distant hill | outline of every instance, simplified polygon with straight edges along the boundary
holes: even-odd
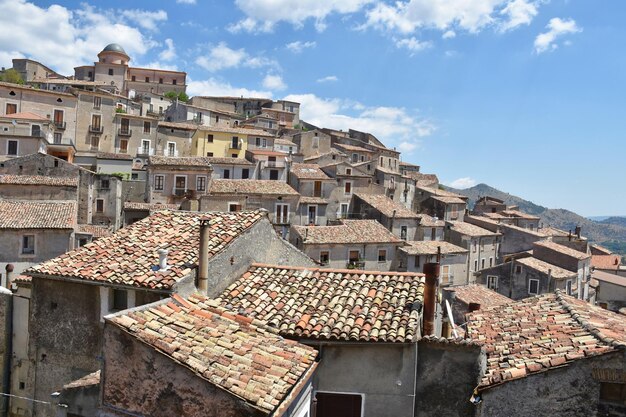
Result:
[[[446,189],[468,197],[471,209],[480,197],[489,196],[503,200],[508,205],[518,205],[521,211],[539,216],[543,224],[559,228],[567,231],[572,230],[578,225],[582,227],[582,232],[589,240],[606,246],[619,253],[626,254],[626,217],[611,217],[602,221],[594,221],[579,215],[571,211],[563,209],[550,209],[494,188],[486,184],[479,184],[473,187],[461,190],[448,187]]]

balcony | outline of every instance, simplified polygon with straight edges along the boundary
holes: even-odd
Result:
[[[172,193],[173,195],[181,197],[185,195],[187,191],[186,189],[182,188],[174,188]]]
[[[346,266],[347,269],[364,269],[365,267],[365,261],[363,260],[357,260],[359,261],[351,260],[353,261],[349,261]]]
[[[236,144],[231,142],[228,146],[227,144],[227,150],[241,150],[242,148],[242,143],[238,143]]]
[[[132,130],[130,129],[121,128],[119,129],[118,130],[118,135],[121,136],[128,136],[128,137],[132,136]]]
[[[263,163],[263,167],[266,168],[285,168],[285,162],[283,161],[264,161]]]
[[[145,155],[149,156],[154,155],[154,148],[149,148],[141,146],[137,148],[137,155]]]
[[[54,125],[57,130],[65,130],[66,128],[66,122],[62,121],[53,121]]]
[[[157,112],[152,110],[148,110],[147,112],[146,110],[146,116],[153,117],[160,117],[164,114],[161,112]]]
[[[89,132],[91,133],[102,134],[103,132],[103,127],[100,125],[90,125],[89,128]]]

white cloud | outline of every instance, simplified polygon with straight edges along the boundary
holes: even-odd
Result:
[[[248,16],[227,29],[235,32],[242,31],[254,32],[259,31],[264,32],[271,31],[277,22],[286,22],[300,28],[309,19],[313,19],[316,30],[323,31],[326,27],[325,18],[332,14],[350,14],[358,11],[373,0],[300,0],[296,2],[292,0],[235,0],[237,7]]]
[[[574,19],[563,20],[559,18],[552,18],[546,27],[549,31],[541,33],[537,36],[534,42],[534,46],[535,52],[539,54],[548,51],[553,50],[558,48],[557,39],[565,35],[581,32],[582,28],[578,27]]]
[[[0,51],[0,67],[11,68],[12,66],[12,59],[17,58],[23,58],[24,56],[20,53],[16,51]]]
[[[167,20],[167,14],[164,10],[155,11],[151,11],[132,9],[134,10],[124,10],[120,11],[120,15],[133,22],[145,29],[151,31],[156,31],[159,23]]]
[[[316,80],[319,83],[332,82],[336,82],[338,81],[338,77],[334,75],[328,75],[330,76],[323,77]]]
[[[403,48],[407,49],[413,53],[421,51],[428,48],[432,47],[432,42],[428,41],[421,41],[413,36],[409,38],[399,39],[395,40],[395,44],[397,48]]]
[[[125,18],[110,11],[101,11],[83,3],[80,9],[73,10],[57,5],[52,5],[47,8],[40,7],[24,0],[2,1],[2,11],[0,18],[0,53],[15,53],[41,62],[66,75],[71,75],[75,66],[93,63],[98,53],[109,43],[116,42],[123,46],[131,58],[143,55],[158,44],[146,36],[137,28],[128,25]]]
[[[236,68],[242,66],[251,68],[270,67],[279,68],[278,63],[273,60],[260,56],[252,56],[247,53],[244,48],[236,49],[232,49],[224,42],[220,42],[218,45],[210,47],[207,55],[202,55],[197,58],[195,62],[200,66],[208,71],[213,72],[229,68]]]
[[[412,151],[418,148],[420,144],[420,138],[432,134],[435,129],[434,123],[421,117],[415,112],[410,112],[403,108],[391,107],[366,107],[359,103],[333,98],[327,99],[318,97],[313,94],[290,94],[285,99],[301,103],[301,119],[318,126],[346,130],[350,128],[371,133],[390,146],[401,147],[408,152]]]
[[[408,34],[422,28],[439,30],[444,32],[444,38],[453,37],[454,29],[464,30],[471,33],[476,33],[489,26],[493,25],[511,29],[522,24],[528,24],[537,13],[537,7],[538,1],[533,2],[528,0],[409,0],[407,1],[398,1],[392,4],[378,3],[366,12],[367,22],[363,27],[373,27],[403,34]]]
[[[452,30],[447,30],[442,34],[442,38],[445,39],[451,39],[456,37],[456,32],[455,32]]]
[[[476,185],[477,181],[470,177],[463,177],[455,180],[448,184],[450,187],[458,189],[464,189],[472,187]]]
[[[196,0],[176,0],[176,3],[181,4],[185,4],[192,5],[196,4]]]
[[[165,40],[166,48],[167,49],[165,49],[159,53],[159,59],[166,61],[170,61],[174,59],[176,56],[176,52],[173,41],[173,40],[169,38]]]
[[[265,78],[263,79],[262,84],[264,88],[274,91],[277,90],[283,90],[287,88],[287,86],[280,75],[271,74],[267,74]]]
[[[304,49],[310,48],[314,48],[316,46],[316,42],[312,41],[308,41],[304,42],[300,41],[297,41],[286,44],[286,48],[290,51],[297,54],[301,53]]]
[[[206,80],[196,81],[192,80],[188,81],[187,93],[191,96],[199,95],[200,96],[238,96],[249,97],[272,98],[272,94],[271,91],[265,91],[249,89],[241,87],[235,87],[227,82],[224,82],[214,78],[210,78]]]

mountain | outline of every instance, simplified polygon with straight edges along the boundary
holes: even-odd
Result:
[[[480,197],[489,196],[503,200],[508,205],[518,205],[520,210],[540,217],[541,223],[565,230],[573,230],[577,226],[581,226],[583,235],[591,241],[604,245],[619,253],[626,254],[626,217],[611,217],[602,221],[594,221],[579,215],[571,211],[563,209],[550,209],[519,197],[499,190],[486,184],[479,184],[473,187],[461,190],[448,187],[446,189],[468,197],[471,209]]]

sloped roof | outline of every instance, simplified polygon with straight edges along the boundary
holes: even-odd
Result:
[[[467,249],[461,247],[445,241],[407,241],[408,245],[398,249],[410,255],[436,255],[440,247],[442,255],[451,254],[459,254],[468,253]]]
[[[203,167],[209,169],[211,168],[210,162],[208,157],[180,157],[158,156],[149,156],[149,165],[168,166],[180,166],[199,167]]]
[[[79,181],[77,177],[58,177],[34,175],[0,175],[0,184],[29,185],[63,186],[70,187],[78,187]]]
[[[549,274],[553,277],[551,278],[560,279],[576,277],[577,273],[565,269],[533,257],[527,257],[514,260],[518,263],[547,275]]]
[[[211,183],[208,192],[211,194],[255,194],[278,195],[300,195],[297,191],[287,184],[281,181],[269,180],[237,179],[239,180],[227,179],[214,179]]]
[[[359,243],[363,244],[374,243],[404,243],[378,222],[374,220],[342,220],[342,224],[330,226],[293,226],[293,230],[297,233],[304,244],[355,244]]]
[[[34,113],[30,112],[21,112],[17,113],[9,114],[1,117],[9,119],[26,120],[32,120],[51,123],[49,122],[52,122],[48,119],[44,117]]]
[[[592,255],[591,266],[600,269],[617,269],[621,264],[621,256],[612,254],[610,255]]]
[[[111,229],[107,226],[96,225],[86,224],[78,224],[75,230],[76,233],[80,233],[92,235],[95,238],[99,238],[108,236],[112,233]]]
[[[475,237],[484,236],[498,236],[501,234],[494,232],[488,230],[472,224],[464,222],[450,221],[451,226],[451,230],[455,231],[462,234],[469,236],[477,236]]]
[[[214,164],[219,165],[219,164],[228,165],[240,165],[251,166],[255,164],[245,159],[241,158],[214,157],[207,157],[207,159],[210,164]]]
[[[581,260],[591,257],[592,255],[581,252],[560,244],[550,241],[537,241],[539,242],[534,242],[534,246],[537,247],[547,248],[548,249],[576,259]]]
[[[43,201],[23,200],[5,201],[0,200],[0,229],[73,229],[76,223],[77,206],[75,201]]]
[[[442,291],[453,292],[456,299],[467,305],[474,303],[480,304],[480,308],[483,309],[507,304],[513,302],[513,300],[497,292],[490,289],[483,285],[474,284],[446,287]]]
[[[183,364],[199,377],[243,399],[252,406],[269,415],[280,406],[292,390],[315,364],[316,349],[280,337],[275,330],[261,322],[221,309],[215,301],[195,293],[186,300],[176,296],[170,302],[131,311],[126,314],[106,319],[138,339],[172,359]]]
[[[123,207],[125,211],[145,211],[168,210],[177,210],[180,205],[176,204],[150,203],[140,202],[125,202]]]
[[[209,258],[219,253],[240,235],[266,216],[266,212],[257,210],[232,213],[212,212],[207,213],[174,211],[161,211],[117,231],[111,235],[94,241],[82,247],[32,267],[23,273],[34,276],[74,279],[159,290],[167,290],[197,267],[199,242],[199,226],[201,218],[209,221]],[[158,249],[168,249],[168,269],[162,272],[156,267],[159,263]]]
[[[359,192],[353,194],[362,200],[366,203],[374,208],[387,217],[390,218],[394,217],[400,219],[417,219],[420,217],[416,213],[397,202],[382,194],[375,194],[357,193]]]
[[[423,301],[423,274],[390,272],[304,268],[253,264],[247,272],[220,295],[216,300],[223,306],[248,317],[266,322],[285,337],[305,339],[376,342],[409,342],[417,340],[420,315],[415,306]]]
[[[484,345],[487,355],[487,370],[479,385],[483,389],[493,385],[551,369],[573,361],[608,353],[626,347],[626,317],[563,294],[558,289],[557,292],[529,298],[500,306],[479,310],[468,315],[468,337]]]
[[[301,180],[333,180],[327,175],[325,174],[317,164],[313,164],[293,163],[290,172],[297,178]]]

